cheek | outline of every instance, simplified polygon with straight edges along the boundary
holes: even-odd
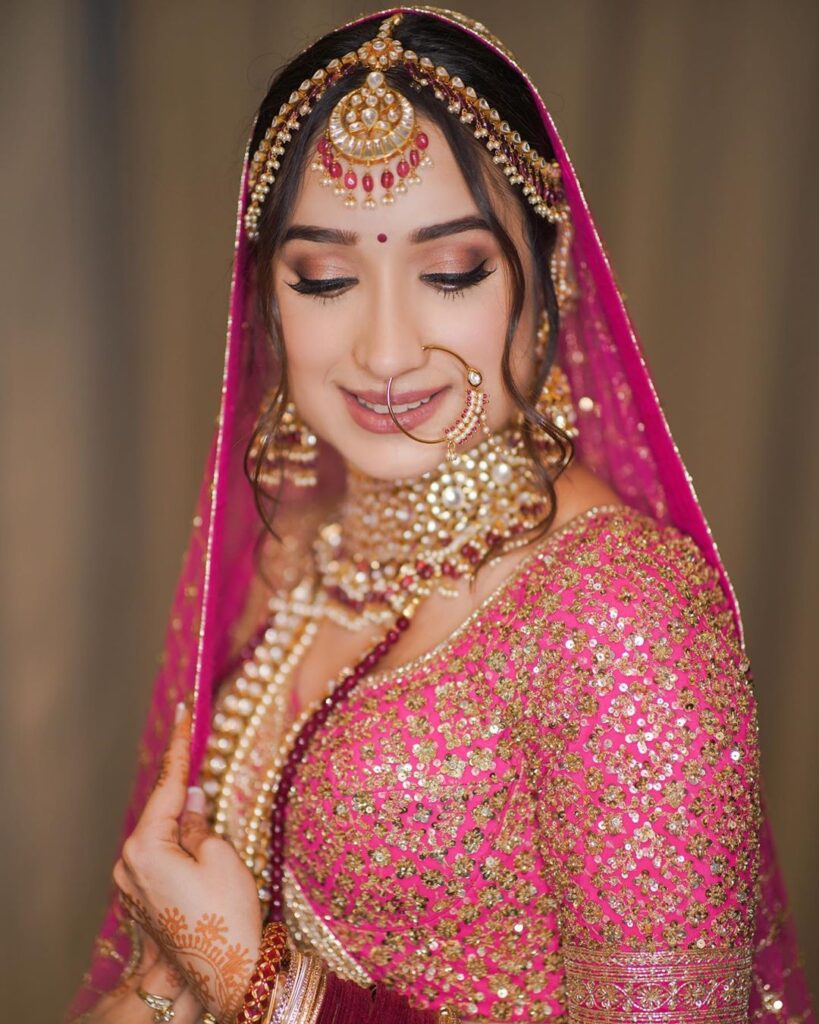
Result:
[[[487,290],[476,317],[471,311],[466,321],[468,334],[460,333],[465,342],[461,350],[465,357],[481,371],[484,381],[484,389],[489,396],[488,415],[490,426],[493,430],[500,429],[517,412],[517,406],[506,387],[502,370],[502,362],[508,324],[510,295],[508,282],[498,274],[498,279],[491,291]],[[533,345],[531,319],[524,308],[511,346],[510,359],[512,376],[517,384],[525,386],[530,376]]]
[[[333,311],[334,303],[300,296],[285,287],[284,292],[280,292],[278,304],[284,345],[287,355],[289,370],[292,377],[308,370],[316,379],[321,379],[323,370],[329,369],[343,352],[345,333]]]
[[[464,351],[482,374],[486,389],[494,396],[501,393],[503,377],[501,370],[501,361],[503,357],[508,315],[505,301],[503,295],[493,296],[493,301],[484,304],[478,316],[470,316],[469,323],[471,329]]]

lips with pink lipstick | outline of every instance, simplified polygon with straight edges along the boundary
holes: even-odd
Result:
[[[398,391],[394,388],[391,392],[391,405],[403,429],[413,432],[422,424],[431,418],[441,407],[450,388],[448,384],[442,388]],[[399,429],[390,417],[386,402],[386,390],[351,390],[340,388],[352,419],[362,428],[374,433],[398,433]]]

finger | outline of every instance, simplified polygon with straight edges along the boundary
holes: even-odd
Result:
[[[179,842],[183,849],[197,860],[201,845],[211,834],[208,822],[204,814],[205,806],[205,793],[200,787],[188,787],[185,809],[179,822]]]
[[[186,988],[177,999],[174,1004],[174,1024],[198,1024],[202,1020],[203,1008],[196,996],[190,988]]]
[[[140,821],[140,827],[173,824],[175,829],[176,821],[184,808],[190,757],[190,738],[191,714],[184,704],[179,703],[170,740],[165,752],[156,786],[146,802]]]

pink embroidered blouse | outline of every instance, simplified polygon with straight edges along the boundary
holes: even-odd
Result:
[[[378,979],[423,1007],[454,1006],[464,1019],[486,1021],[568,1019],[572,1021],[745,1021],[769,990],[761,963],[754,964],[762,815],[755,697],[719,577],[690,538],[626,506],[590,510],[553,535],[445,643],[403,667],[366,678],[312,740],[290,797],[286,830],[285,917],[302,949],[322,954],[336,973],[362,984]]]

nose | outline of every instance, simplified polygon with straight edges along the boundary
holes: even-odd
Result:
[[[423,340],[407,305],[396,295],[386,291],[374,297],[366,319],[357,335],[354,351],[355,361],[364,372],[375,381],[384,384],[391,376],[396,378],[424,365],[428,359],[423,347]]]

